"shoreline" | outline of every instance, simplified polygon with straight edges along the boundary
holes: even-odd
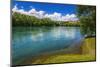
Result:
[[[69,51],[69,53],[67,52],[66,51],[70,50],[70,48],[68,49],[65,48],[65,49],[61,50],[61,51],[58,51],[59,53],[55,53],[50,55],[44,55],[44,56],[42,56],[36,60],[35,62],[32,62],[32,64],[48,64],[48,63],[79,62],[79,61],[95,61],[96,59],[95,59],[95,49],[94,48],[95,48],[95,44],[94,44],[94,46],[92,47],[90,45],[92,45],[93,41],[90,41],[88,44],[86,44],[87,43],[86,40],[88,39],[89,40],[89,39],[92,39],[95,40],[95,38],[93,37],[92,38],[86,38],[84,39],[85,42],[82,43],[82,45],[77,47],[77,49],[72,50],[72,53]],[[63,60],[63,58],[66,58],[68,60],[62,61]],[[73,51],[75,51],[75,50],[79,52],[73,53]],[[57,61],[54,61],[54,60],[56,60],[56,58],[57,58]],[[73,46],[74,49],[76,46]],[[60,57],[62,57],[61,59]],[[74,60],[72,61],[72,59]],[[89,44],[89,43],[91,43]],[[62,53],[62,52],[64,52]],[[58,60],[58,59],[60,59]],[[95,43],[95,42],[94,43]],[[85,44],[84,44],[85,43]],[[72,47],[71,47],[72,48]],[[90,47],[90,48],[89,47]],[[93,47],[94,47],[94,48]],[[92,49],[93,48],[93,49]],[[58,57],[58,58],[57,57]],[[54,61],[54,62],[53,61]]]
[[[82,45],[78,46],[80,45],[78,44],[75,45],[68,48],[60,49],[62,50],[57,50],[53,52],[46,53],[39,55],[41,56],[32,57],[27,60],[23,60],[23,62],[17,65],[35,64],[44,64],[59,63],[75,62],[88,61],[95,61],[96,60],[95,57],[95,49],[93,48],[94,49],[90,48],[92,47],[88,48],[90,45],[89,44],[91,42],[91,43],[95,43],[94,39],[95,41],[95,37],[91,37],[93,38],[85,38],[83,42],[82,40],[82,43],[79,43]],[[87,40],[92,40],[94,41],[91,41],[90,42],[87,44],[86,45],[87,41]],[[88,47],[86,46],[88,45]],[[92,53],[91,51],[92,49]],[[72,49],[74,50],[71,50]]]

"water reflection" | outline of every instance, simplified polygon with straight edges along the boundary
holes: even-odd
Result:
[[[25,59],[26,59],[31,56],[35,56],[40,54],[43,53],[48,52],[48,53],[52,51],[58,50],[69,47],[71,45],[75,44],[75,43],[80,41],[82,38],[82,36],[80,32],[80,28],[78,27],[25,27],[27,28],[21,27],[22,28],[18,27],[19,28],[15,27],[17,28],[13,28],[12,44],[13,56],[14,61],[18,62],[16,61],[20,60],[24,58]]]
[[[76,32],[76,29],[69,29],[68,27],[64,34],[66,38],[73,38],[71,39],[75,38],[77,30]]]
[[[76,34],[78,33],[76,33],[77,31],[78,30],[71,28],[73,29],[66,27],[68,28],[64,27],[61,27],[57,28],[53,28],[51,31],[51,35],[55,38],[53,39],[66,38],[74,39],[76,35],[77,36]]]
[[[60,32],[62,32],[61,27],[57,28],[54,27],[51,31],[51,34],[54,34],[52,36],[56,39],[61,37],[62,33]]]
[[[35,35],[31,34],[31,37],[33,41],[36,41],[43,40],[43,38],[44,34],[41,32],[39,33],[38,33]]]

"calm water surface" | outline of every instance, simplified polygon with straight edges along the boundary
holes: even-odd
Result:
[[[83,37],[80,32],[80,28],[78,27],[14,27],[13,29],[12,44],[12,54],[14,62],[18,61],[24,58],[27,58],[32,56],[36,56],[46,52],[48,52],[48,53],[53,51],[63,49],[71,46],[72,45],[73,45],[78,42],[80,42],[80,41],[82,38]]]

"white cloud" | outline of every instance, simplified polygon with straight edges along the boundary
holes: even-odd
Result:
[[[61,17],[62,17],[61,13],[54,12],[53,14],[45,14],[44,18],[45,17],[46,18],[50,18],[51,20],[60,21],[61,21]]]
[[[37,13],[39,17],[40,18],[44,18],[45,12],[46,11],[38,11]]]
[[[62,16],[62,21],[77,21],[78,19],[76,15],[74,14],[67,14],[64,16]]]
[[[17,5],[16,4],[12,10],[13,12],[17,12],[23,14],[29,14],[21,7],[23,9],[18,9]]]
[[[30,14],[35,14],[37,11],[33,8],[27,12]]]
[[[18,9],[16,4],[12,10],[13,11],[19,10]]]
[[[41,19],[42,18],[44,18],[45,12],[46,11],[37,11],[36,9],[32,8],[32,9],[28,11],[28,14],[32,16],[34,16]]]
[[[78,19],[76,15],[77,14],[70,14],[62,15],[61,13],[55,12],[51,14],[45,13],[47,12],[40,10],[41,11],[37,11],[34,7],[33,9],[31,5],[30,8],[31,6],[31,10],[27,11],[26,12],[23,8],[19,9],[18,8],[16,4],[12,10],[14,12],[18,12],[22,14],[31,15],[29,16],[34,16],[41,19],[44,18],[50,18],[51,20],[58,21],[77,21]]]

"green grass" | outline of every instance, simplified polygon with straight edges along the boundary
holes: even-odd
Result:
[[[73,62],[86,61],[95,61],[96,60],[95,55],[95,46],[96,46],[95,42],[95,38],[86,38],[83,42],[81,48],[80,46],[81,52],[82,53],[77,54],[79,53],[75,54],[61,54],[55,55],[57,54],[50,55],[46,55],[42,56],[33,62],[31,63],[34,64],[42,64],[55,63],[60,63],[69,62]]]
[[[95,46],[96,42],[95,44],[95,38],[88,38],[86,39],[85,39],[83,44],[82,47],[83,54],[90,54],[95,55],[94,52],[95,54],[95,50],[96,44]]]

